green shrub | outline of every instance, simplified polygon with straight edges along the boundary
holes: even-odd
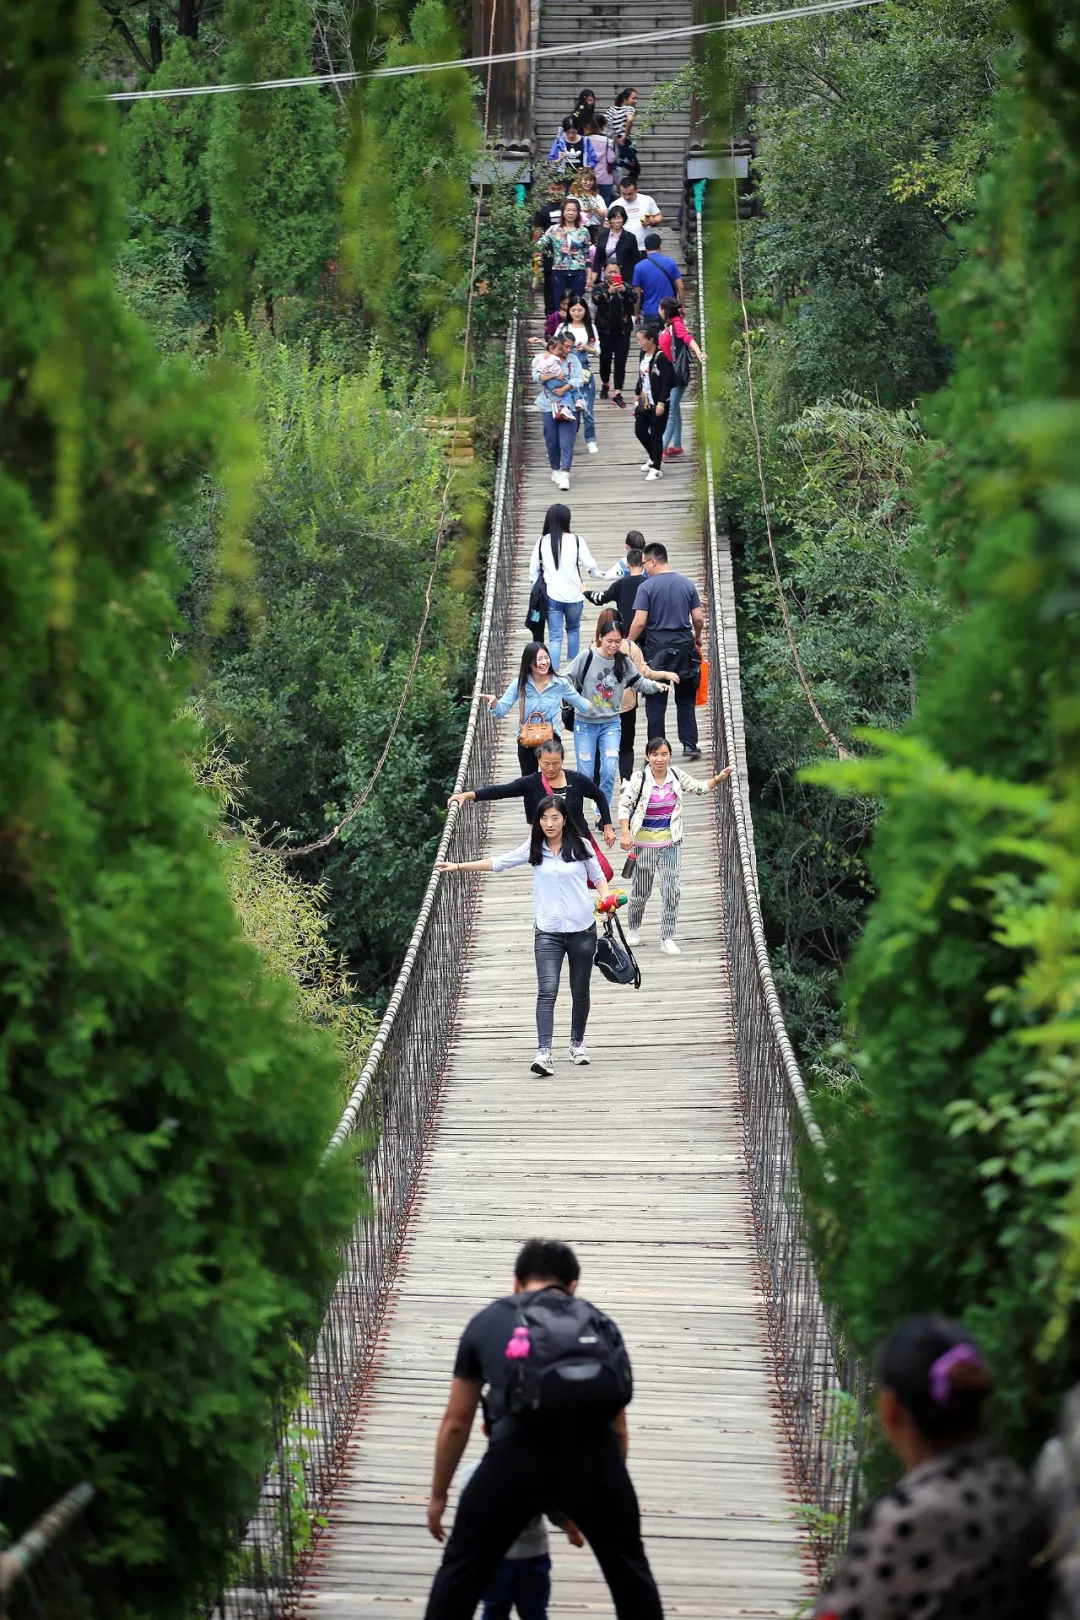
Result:
[[[301,842],[327,833],[361,789],[380,755],[404,686],[422,609],[446,466],[419,424],[426,408],[423,394],[391,404],[377,357],[362,375],[343,375],[330,360],[312,361],[305,348],[243,337],[243,350],[262,453],[249,535],[254,588],[260,607],[254,617],[236,612],[215,631],[221,495],[213,483],[177,528],[176,541],[194,579],[182,602],[206,663],[202,694],[211,724],[229,729],[245,765],[249,813],[273,834],[289,828]],[[464,599],[455,588],[455,547],[447,546],[414,688],[387,769],[344,839],[301,870],[327,882],[335,948],[345,952],[365,991],[372,994],[392,973],[410,931],[443,818],[444,791],[459,754],[463,726],[461,701],[471,639]],[[465,589],[475,586],[475,567],[459,583]]]
[[[0,787],[0,1172],[6,1195],[0,1254],[0,1472],[17,1476],[4,1516],[13,1533],[80,1477],[96,1484],[80,1574],[89,1613],[185,1619],[222,1574],[230,1530],[251,1507],[263,1465],[268,1406],[298,1369],[289,1339],[313,1328],[334,1273],[334,1240],[352,1215],[346,1168],[320,1172],[320,1156],[336,1109],[337,1061],[331,1043],[296,1019],[294,997],[265,974],[237,928],[217,857],[203,830],[215,809],[192,785],[175,716],[184,672],[166,658],[176,576],[161,521],[213,455],[237,449],[228,416],[181,361],[162,367],[145,332],[117,301],[109,270],[118,214],[113,192],[114,122],[78,83],[86,7],[43,0],[8,16],[0,86],[0,219],[0,384],[6,453],[0,467],[0,724],[5,766]]]
[[[945,541],[942,572],[962,615],[935,643],[916,712],[903,738],[881,742],[881,760],[833,768],[827,779],[879,797],[886,806],[870,867],[879,891],[853,966],[849,1009],[857,1028],[866,1103],[835,1131],[836,1182],[825,1194],[830,1237],[825,1274],[862,1347],[906,1311],[943,1309],[968,1319],[995,1362],[1002,1389],[998,1412],[1009,1446],[1028,1455],[1053,1423],[1061,1393],[1080,1376],[1080,1343],[1076,1335],[1080,1124],[1077,985],[1080,956],[1080,525],[1080,79],[1075,40],[1058,41],[1055,23],[1036,3],[1017,8],[1028,27],[1027,76],[1020,95],[998,102],[1000,157],[986,179],[969,257],[941,303],[944,332],[958,354],[954,379],[930,411],[930,425],[947,447],[928,475],[923,520]]]

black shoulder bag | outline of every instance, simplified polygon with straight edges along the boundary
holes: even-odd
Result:
[[[567,699],[563,699],[561,703],[561,718],[563,726],[569,731],[573,731],[575,722],[576,711]],[[593,649],[590,648],[581,673],[580,681],[571,679],[571,683],[580,694],[593,659]]]
[[[534,641],[543,642],[548,614],[548,597],[543,568],[541,537],[539,552],[539,570],[538,577],[531,589],[527,611],[524,622],[524,627],[531,635]]]
[[[628,821],[631,823],[640,803],[650,768],[647,760],[642,771],[642,780],[629,816]],[[636,855],[633,849],[627,855],[622,871],[622,878],[631,879],[634,875]]]
[[[594,955],[594,963],[603,975],[613,983],[631,985],[637,990],[642,986],[640,969],[624,935],[617,913],[613,912],[605,916],[602,936],[598,939]],[[616,941],[615,930],[619,934]]]

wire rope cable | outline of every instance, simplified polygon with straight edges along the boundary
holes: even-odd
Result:
[[[312,86],[353,84],[365,80],[451,70],[463,67],[469,69],[492,66],[656,44],[668,40],[693,38],[721,31],[737,30],[880,5],[885,0],[821,0],[811,4],[724,19],[720,21],[652,31],[614,38],[604,38],[495,54],[491,49],[494,34],[490,34],[488,54],[431,63],[402,64],[363,71],[351,71],[291,77],[262,81],[109,92],[99,99],[125,103],[149,100],[227,94],[245,91],[262,91]]]

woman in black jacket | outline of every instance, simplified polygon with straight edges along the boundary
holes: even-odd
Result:
[[[632,286],[634,269],[641,255],[637,237],[627,224],[627,211],[621,203],[615,202],[608,209],[605,223],[598,233],[593,261],[587,280],[587,289],[591,289],[595,282],[603,279],[605,269],[610,262],[617,265],[627,286]]]
[[[635,407],[635,434],[650,458],[643,466],[647,481],[654,481],[662,477],[662,445],[668,402],[675,380],[675,373],[671,362],[658,347],[659,327],[654,321],[647,321],[637,332],[641,356]]]
[[[609,848],[614,846],[616,835],[612,824],[609,801],[592,780],[576,770],[565,770],[563,744],[557,736],[544,743],[537,750],[539,769],[508,782],[452,794],[447,805],[519,797],[524,800],[526,819],[532,824],[538,804],[549,794],[565,800],[570,822],[587,842],[591,838],[582,801],[587,797],[598,806],[600,825],[605,842]]]
[[[595,323],[599,341],[600,399],[608,398],[609,378],[613,377],[612,403],[625,409],[625,402],[622,396],[630,340],[634,327],[635,298],[632,289],[623,282],[616,265],[609,263],[602,283],[596,288],[594,296]]]

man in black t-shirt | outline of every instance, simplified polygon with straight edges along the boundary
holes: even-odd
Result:
[[[700,760],[695,699],[700,676],[704,611],[694,581],[670,569],[666,547],[655,542],[644,547],[643,562],[647,578],[637,593],[633,620],[628,633],[630,641],[644,637],[644,655],[651,668],[677,672],[680,683],[674,687],[678,732],[685,760]],[[668,688],[665,684],[660,694],[645,697],[648,738],[664,736]]]
[[[494,1301],[470,1320],[459,1343],[449,1398],[437,1439],[432,1490],[427,1512],[429,1531],[441,1542],[449,1485],[466,1447],[483,1390],[491,1444],[459,1499],[453,1529],[429,1597],[425,1620],[469,1620],[506,1549],[534,1516],[552,1506],[578,1524],[596,1555],[612,1595],[618,1620],[662,1620],[662,1607],[641,1538],[637,1498],[626,1467],[627,1435],[625,1407],[609,1426],[575,1431],[525,1428],[507,1411],[505,1384],[508,1345],[514,1337],[521,1297],[551,1288],[574,1294],[581,1270],[571,1248],[560,1242],[536,1239],[524,1244],[515,1264],[514,1295]]]

